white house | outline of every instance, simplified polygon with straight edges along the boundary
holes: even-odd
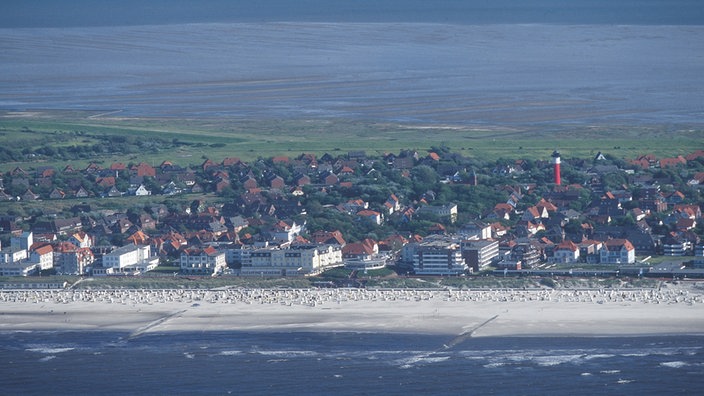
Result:
[[[290,242],[294,240],[296,236],[300,235],[304,230],[305,225],[300,225],[293,221],[290,225],[284,221],[280,221],[274,225],[270,231],[270,233],[272,240],[277,241]]]
[[[210,275],[220,273],[225,270],[227,266],[226,261],[226,255],[224,252],[220,252],[213,247],[210,246],[203,249],[187,249],[182,252],[180,258],[180,267],[182,272],[192,274],[206,274]]]
[[[54,265],[54,256],[53,247],[49,244],[45,244],[30,251],[28,261],[38,265],[41,270],[46,270],[51,269]]]
[[[362,210],[357,213],[357,217],[368,220],[374,223],[374,224],[381,225],[383,221],[383,217],[381,213],[371,210],[365,209],[367,210]]]
[[[149,271],[155,269],[158,265],[158,257],[152,256],[149,245],[127,245],[116,249],[109,253],[104,255],[102,259],[102,272],[100,269],[94,270],[94,275],[134,274]]]
[[[554,251],[554,255],[548,261],[551,263],[569,264],[578,263],[580,256],[580,250],[578,246],[571,241],[567,240],[557,246]]]
[[[600,251],[600,262],[607,264],[631,264],[635,263],[635,249],[631,242],[625,239],[614,239],[605,241],[601,250]]]
[[[147,190],[144,185],[139,184],[141,185],[135,190],[134,195],[137,196],[146,196],[151,195],[151,191]]]
[[[73,234],[69,237],[68,241],[80,248],[91,248],[94,244],[94,238],[90,235],[83,231],[78,232]]]

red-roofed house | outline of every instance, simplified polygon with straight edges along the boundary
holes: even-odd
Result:
[[[193,274],[216,274],[220,273],[226,268],[225,253],[223,252],[219,252],[211,246],[201,249],[186,249],[181,253],[180,260],[180,267],[182,272]]]
[[[566,240],[555,247],[553,257],[550,258],[549,262],[554,263],[567,264],[578,263],[580,255],[580,250],[578,246],[571,241]]]
[[[333,173],[329,173],[324,179],[324,184],[329,186],[338,184],[339,183],[339,179],[338,176]]]
[[[110,176],[108,177],[102,177],[97,179],[96,182],[97,185],[104,188],[109,188],[114,187],[116,182],[115,177]]]
[[[386,208],[389,214],[392,214],[397,211],[400,210],[400,203],[398,198],[395,194],[391,194],[387,200],[384,205]]]
[[[383,217],[381,213],[371,210],[363,210],[359,212],[358,211],[357,216],[363,219],[369,220],[378,225],[381,225],[383,221]]]
[[[674,158],[664,158],[659,161],[660,167],[660,168],[675,167],[681,165],[686,165],[687,160],[686,162],[685,158],[680,155]]]
[[[694,229],[696,226],[696,220],[688,218],[681,218],[677,220],[676,225],[676,229],[679,231],[686,231]]]
[[[688,218],[694,219],[698,219],[702,217],[701,209],[698,205],[684,204],[680,204],[673,207],[673,212],[683,214]]]
[[[84,247],[91,248],[94,244],[94,238],[90,235],[83,231],[79,231],[69,236],[68,241],[74,244],[79,248]]]
[[[343,237],[342,233],[338,230],[330,232],[321,230],[312,234],[312,239],[315,243],[320,244],[337,244],[341,246],[345,246],[346,242]]]
[[[633,165],[637,166],[643,169],[649,169],[650,167],[650,163],[647,159],[643,158],[638,158],[640,159],[637,159],[629,161],[630,164]]]
[[[354,243],[350,243],[344,246],[342,250],[343,259],[344,258],[363,260],[370,260],[379,253],[379,248],[377,242],[371,239],[367,238],[360,242]]]
[[[118,162],[116,162],[112,164],[111,163],[110,170],[115,171],[123,171],[127,169],[126,165],[124,163]]]
[[[47,243],[41,242],[37,242],[30,247],[30,251],[29,260],[30,262],[38,264],[41,270],[47,270],[52,268],[54,263],[53,254],[54,251],[52,245]]]
[[[557,212],[558,209],[556,205],[555,205],[551,202],[546,200],[542,197],[541,199],[535,206],[539,208],[540,209],[544,208],[547,212]]]
[[[142,231],[141,230],[134,233],[127,238],[126,241],[135,245],[145,245],[149,244],[149,236]]]
[[[505,203],[499,203],[495,205],[493,212],[493,217],[496,218],[500,219],[509,220],[510,218],[510,214],[513,212],[514,208],[512,205]]]
[[[522,217],[522,220],[527,221],[536,221],[536,220],[540,221],[541,219],[548,218],[548,210],[544,207],[532,206],[527,208]]]
[[[697,159],[697,158],[704,157],[704,150],[698,150],[694,152],[685,156],[685,159],[688,161],[693,161]]]
[[[145,177],[147,176],[152,177],[156,177],[156,171],[153,167],[148,164],[142,162],[137,165],[132,166],[131,171],[132,174],[137,176],[140,177]]]
[[[379,242],[379,249],[386,251],[397,251],[410,242],[406,238],[398,234],[394,234],[383,240]]]
[[[339,172],[338,175],[340,176],[349,175],[353,175],[355,170],[348,166],[343,166]]]
[[[631,242],[625,239],[611,239],[604,242],[602,249],[600,251],[600,262],[603,264],[631,264],[635,263],[635,249]]]

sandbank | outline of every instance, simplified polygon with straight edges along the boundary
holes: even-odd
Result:
[[[513,336],[618,336],[704,334],[704,296],[696,290],[538,290],[452,291],[328,289],[292,290],[118,290],[0,291],[0,331],[117,331],[127,333],[127,337],[137,337],[149,333],[218,331],[270,332],[321,331],[443,334],[466,337]]]

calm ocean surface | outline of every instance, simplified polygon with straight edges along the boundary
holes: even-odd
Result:
[[[606,338],[473,338],[447,349],[442,348],[452,338],[440,336],[339,333],[263,333],[213,332],[145,335],[126,341],[126,334],[99,332],[14,332],[0,334],[0,394],[256,394],[279,395],[302,394],[449,394],[524,394],[528,395],[601,394],[671,394],[691,395],[704,393],[704,338],[693,336]]]
[[[0,3],[0,111],[89,110],[106,116],[247,119],[343,119],[430,124],[481,125],[618,124],[701,125],[704,121],[704,8],[698,1],[575,1],[568,4],[555,0],[525,2],[513,0],[483,1],[300,1],[269,0],[247,7],[248,2],[209,1],[199,2],[154,0],[149,7],[140,7],[141,2],[72,1],[72,12],[59,12],[65,2],[15,0]]]

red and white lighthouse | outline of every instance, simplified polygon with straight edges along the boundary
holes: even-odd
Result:
[[[561,163],[559,151],[555,150],[552,155],[552,160],[554,167],[554,181],[556,185],[561,185],[560,164]]]

